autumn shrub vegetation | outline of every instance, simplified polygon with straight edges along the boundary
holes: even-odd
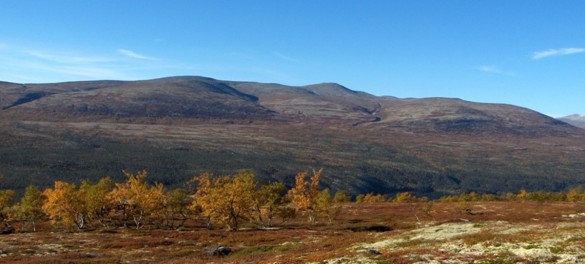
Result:
[[[211,227],[213,222],[226,227],[229,230],[236,230],[239,228],[241,221],[247,221],[253,218],[254,210],[258,211],[260,207],[259,200],[254,197],[258,194],[257,183],[255,177],[251,172],[245,171],[241,171],[234,177],[224,176],[213,179],[209,174],[205,174],[198,176],[197,180],[199,185],[191,208],[200,208],[201,213],[209,221],[208,226]]]
[[[287,195],[290,200],[291,206],[295,208],[295,210],[303,215],[308,216],[309,222],[314,223],[318,214],[322,211],[324,206],[328,203],[328,198],[329,192],[321,193],[318,188],[323,169],[320,170],[313,170],[313,174],[309,181],[306,179],[308,172],[304,172],[298,173],[295,177],[295,186],[291,189],[289,191]]]
[[[30,185],[19,200],[15,201],[16,193],[11,190],[0,190],[0,221],[7,223],[19,223],[19,231],[36,231],[40,222],[48,221],[54,228],[81,230],[109,229],[122,227],[136,229],[173,229],[182,228],[190,221],[198,222],[211,229],[239,230],[243,227],[266,228],[279,224],[274,219],[281,219],[280,223],[301,215],[309,224],[322,223],[331,223],[339,217],[345,204],[351,202],[351,196],[346,191],[339,191],[332,195],[329,189],[319,188],[323,169],[299,172],[295,177],[294,185],[289,189],[281,182],[259,182],[253,172],[244,170],[238,172],[234,175],[216,176],[209,173],[202,173],[192,179],[192,188],[167,190],[161,183],[149,183],[147,170],[135,172],[122,171],[126,181],[116,182],[107,176],[96,183],[83,181],[79,184],[56,181],[53,186],[42,191],[36,186]],[[415,206],[408,207],[419,221],[418,211],[432,219],[433,202],[448,202],[461,203],[485,201],[489,202],[506,201],[535,201],[540,203],[548,201],[569,202],[585,202],[585,192],[580,186],[564,192],[529,192],[523,189],[516,193],[494,194],[465,193],[458,195],[445,196],[432,202],[408,192],[399,192],[392,199],[380,194],[369,193],[356,195],[356,203],[407,203]]]
[[[388,199],[381,194],[377,194],[369,193],[367,194],[361,194],[357,196],[356,197],[356,202],[361,203],[377,203],[386,202],[387,200]]]
[[[300,215],[307,216],[312,224],[323,215],[330,223],[341,207],[335,206],[328,189],[319,190],[319,180],[323,170],[314,170],[310,181],[304,180],[308,172],[302,172],[297,175],[296,185],[288,191],[283,183],[278,182],[268,183],[258,182],[253,172],[243,170],[232,176],[214,176],[209,173],[203,173],[193,178],[194,188],[168,190],[160,183],[151,183],[147,182],[148,172],[144,170],[135,173],[123,171],[126,181],[116,183],[107,176],[94,184],[83,180],[79,185],[62,181],[55,181],[54,186],[41,191],[35,186],[29,186],[19,203],[12,203],[16,193],[11,190],[0,190],[0,221],[20,222],[21,231],[36,231],[36,223],[40,220],[49,220],[51,225],[58,228],[82,230],[105,229],[121,227],[137,229],[150,228],[159,228],[174,229],[183,227],[188,220],[202,219],[209,228],[224,228],[228,230],[239,230],[244,223],[256,227],[270,227],[274,225],[276,217],[285,220]]]
[[[10,209],[11,214],[10,218],[21,222],[21,226],[24,231],[36,231],[37,221],[42,220],[46,213],[43,210],[43,205],[46,201],[46,196],[41,192],[37,186],[31,185],[26,188],[24,195],[19,202],[13,205]]]

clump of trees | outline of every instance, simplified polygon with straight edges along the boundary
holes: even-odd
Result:
[[[259,182],[251,171],[242,170],[231,176],[214,176],[209,173],[204,173],[193,178],[190,183],[193,188],[168,190],[160,183],[149,184],[147,171],[130,172],[122,171],[127,180],[123,182],[115,182],[107,176],[94,184],[84,180],[78,185],[57,180],[52,187],[41,191],[37,186],[29,186],[20,200],[15,202],[15,192],[11,190],[0,190],[0,222],[20,223],[20,231],[36,231],[39,221],[49,220],[51,225],[62,228],[73,228],[79,230],[122,227],[138,229],[147,228],[163,228],[174,229],[182,227],[190,220],[201,220],[210,228],[224,228],[228,230],[238,230],[245,224],[260,227],[272,227],[278,218],[283,222],[298,216],[306,217],[309,223],[320,221],[332,222],[341,212],[341,204],[351,202],[351,196],[346,191],[339,191],[332,196],[329,189],[320,189],[320,181],[323,173],[323,169],[300,172],[295,177],[295,184],[288,190],[282,182],[267,183]],[[564,192],[529,192],[521,189],[518,193],[494,194],[479,194],[474,192],[442,197],[436,202],[513,201],[556,201],[585,202],[585,191],[580,186]],[[405,203],[428,202],[425,197],[419,198],[408,192],[399,192],[392,198],[373,193],[361,194],[356,197],[356,203],[377,203],[388,202]],[[432,212],[432,203],[427,203],[427,211]]]
[[[449,195],[443,196],[435,200],[437,202],[472,202],[509,201],[529,201],[544,202],[548,201],[555,202],[585,202],[585,190],[581,187],[574,187],[565,192],[548,192],[542,191],[530,192],[522,189],[517,193],[489,194],[490,193],[482,194],[476,192],[464,193],[457,195]],[[360,194],[356,196],[356,203],[371,203],[394,202],[400,203],[423,202],[427,202],[430,200],[425,197],[417,197],[413,194],[409,192],[401,192],[396,194],[394,198],[388,198],[381,194],[375,194],[371,193],[365,194]]]
[[[314,223],[318,217],[326,217],[330,223],[335,217],[339,215],[341,208],[340,203],[348,201],[350,197],[344,192],[339,192],[335,194],[336,199],[331,198],[330,190],[328,189],[319,190],[318,188],[323,170],[319,170],[313,170],[310,179],[307,179],[308,175],[308,171],[298,173],[295,177],[295,186],[288,191],[287,197],[290,201],[291,206],[302,215],[307,216],[310,223]]]
[[[356,203],[371,203],[394,202],[402,203],[413,202],[425,202],[429,200],[425,197],[419,198],[409,192],[401,192],[397,193],[394,199],[390,198],[387,198],[381,194],[375,194],[371,193],[365,194],[360,194],[356,196]]]
[[[318,217],[324,216],[331,222],[335,216],[339,206],[334,206],[328,189],[319,190],[319,184],[323,169],[314,171],[311,179],[307,180],[308,172],[300,172],[295,177],[295,186],[287,192],[285,186],[281,182],[269,183],[261,183],[257,181],[254,174],[249,171],[241,171],[233,177],[225,176],[213,178],[210,174],[206,173],[195,177],[198,187],[190,208],[194,211],[198,211],[206,220],[209,228],[215,225],[223,226],[229,230],[237,230],[243,222],[250,222],[263,227],[269,227],[273,225],[275,216],[284,220],[299,215],[307,216],[310,223],[315,223]]]
[[[489,201],[529,201],[544,202],[548,201],[565,202],[578,202],[585,201],[585,193],[582,187],[574,187],[565,192],[548,192],[542,191],[530,192],[522,189],[517,193],[506,193],[497,195],[495,194],[480,194],[475,192],[465,193],[455,196],[456,195],[443,196],[436,201],[441,202],[466,202]]]
[[[369,193],[367,194],[360,194],[356,196],[356,202],[359,203],[377,203],[386,202],[388,201],[386,197],[380,194],[377,194]]]
[[[148,174],[145,170],[134,173],[123,171],[126,181],[116,183],[107,176],[94,184],[84,180],[78,185],[57,180],[52,187],[41,191],[35,186],[29,186],[19,203],[13,203],[15,192],[11,190],[0,190],[0,221],[20,221],[22,231],[35,231],[38,219],[48,219],[53,226],[81,230],[103,228],[123,227],[139,229],[146,228],[178,228],[184,226],[188,219],[203,219],[209,228],[222,227],[228,230],[238,230],[243,223],[249,223],[262,227],[274,226],[274,219],[278,217],[284,221],[297,215],[308,216],[311,223],[315,223],[319,217],[324,216],[331,222],[341,207],[334,204],[328,189],[319,189],[320,180],[323,170],[314,170],[310,180],[306,180],[308,172],[300,172],[296,177],[296,185],[289,191],[281,182],[267,183],[259,182],[251,171],[240,171],[232,176],[214,176],[208,173],[195,176],[191,182],[196,187],[190,190],[180,188],[169,191],[160,183],[151,184],[147,181]],[[349,194],[342,193],[337,196],[338,203],[349,201]]]
[[[268,197],[259,197],[261,193],[254,175],[248,171],[241,171],[233,177],[225,176],[213,178],[208,174],[203,174],[197,177],[198,189],[191,207],[196,210],[200,211],[203,216],[207,219],[208,227],[212,227],[213,223],[225,226],[229,230],[237,230],[242,221],[248,221],[254,218],[258,219],[262,219],[262,212],[263,202],[267,202]]]

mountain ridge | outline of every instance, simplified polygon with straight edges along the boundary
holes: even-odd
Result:
[[[0,171],[6,175],[6,185],[24,189],[29,182],[44,186],[47,180],[94,178],[109,175],[118,178],[121,170],[150,169],[154,176],[152,180],[178,187],[197,173],[209,171],[219,174],[230,174],[239,169],[252,169],[263,180],[293,184],[295,173],[310,168],[325,168],[324,187],[356,193],[374,192],[392,195],[403,190],[432,197],[465,191],[492,193],[520,190],[559,190],[585,183],[585,131],[532,110],[512,105],[477,103],[451,98],[399,98],[388,96],[381,97],[353,90],[334,83],[296,86],[268,83],[225,81],[196,76],[179,76],[140,81],[100,81],[35,84],[0,83],[0,119],[3,125],[0,131]]]
[[[571,115],[559,118],[558,119],[565,122],[575,126],[581,128],[585,129],[585,115],[576,114],[572,114],[574,115]]]

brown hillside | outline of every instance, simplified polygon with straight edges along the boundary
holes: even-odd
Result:
[[[325,168],[324,186],[336,189],[346,189],[354,193],[374,192],[392,195],[397,192],[406,191],[432,196],[463,191],[492,192],[516,191],[521,188],[554,191],[585,183],[585,131],[531,110],[510,105],[476,103],[446,98],[402,99],[391,97],[378,97],[330,83],[296,87],[275,84],[223,81],[200,77],[171,77],[145,81],[102,81],[47,84],[22,84],[0,83],[0,171],[6,176],[4,186],[20,189],[31,183],[45,186],[57,179],[92,179],[106,175],[119,175],[122,169],[148,169],[155,180],[175,187],[201,171],[230,174],[239,169],[252,169],[264,180],[278,180],[290,184],[295,173],[310,168]]]

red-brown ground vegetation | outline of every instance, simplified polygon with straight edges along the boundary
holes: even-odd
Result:
[[[515,201],[511,202],[450,202],[429,204],[425,202],[405,203],[348,203],[343,205],[343,211],[331,224],[325,219],[318,219],[313,225],[304,217],[281,223],[276,218],[277,229],[260,229],[250,225],[239,231],[208,230],[204,223],[191,219],[181,230],[142,229],[138,230],[119,228],[79,232],[68,232],[52,228],[46,223],[40,223],[39,232],[31,233],[18,233],[0,236],[0,261],[4,263],[214,263],[302,263],[335,260],[350,262],[356,259],[395,263],[409,263],[431,259],[447,259],[458,258],[469,262],[478,260],[495,259],[525,261],[534,257],[509,253],[488,252],[484,254],[459,256],[448,250],[439,251],[430,249],[446,242],[461,241],[462,245],[469,247],[481,245],[494,246],[510,243],[537,243],[545,240],[544,231],[554,229],[558,232],[571,231],[576,227],[571,224],[582,226],[585,216],[581,214],[584,207],[582,202],[553,202]],[[419,228],[436,228],[438,234],[449,226],[459,224],[477,229],[477,232],[463,233],[454,237],[429,239],[417,238]],[[577,248],[584,249],[585,238],[575,236],[554,247],[548,247],[551,255],[546,258],[551,260]],[[232,248],[232,254],[224,257],[212,256],[208,250],[221,244]],[[393,248],[375,245],[381,241],[400,238]],[[370,244],[378,249],[379,255],[370,254],[362,249]],[[530,250],[539,245],[525,244],[523,249]],[[493,231],[492,227],[501,227],[509,231]],[[511,231],[521,226],[527,229]],[[534,228],[542,231],[531,232]]]

